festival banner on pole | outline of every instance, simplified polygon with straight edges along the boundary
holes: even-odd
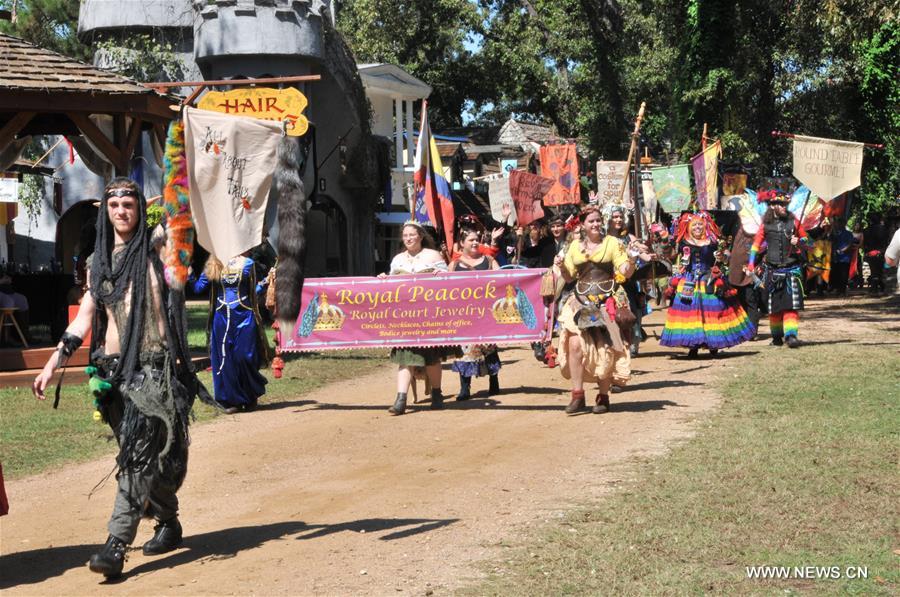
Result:
[[[694,178],[697,197],[697,204],[700,209],[718,209],[717,179],[718,159],[721,154],[721,143],[717,141],[695,156],[691,160],[694,174]]]
[[[597,170],[597,191],[598,201],[601,206],[612,204],[618,204],[622,195],[622,201],[628,209],[633,209],[633,203],[630,190],[630,176],[627,176],[627,162],[621,161],[598,161],[596,166]],[[624,195],[621,194],[624,182]]]
[[[666,167],[660,167],[651,169],[655,193],[658,204],[664,212],[671,214],[677,214],[687,209],[690,203],[691,196],[690,187],[690,174],[688,164]]]
[[[264,218],[276,160],[276,148],[282,136],[282,123],[195,109],[188,106],[184,108],[185,150],[188,167],[191,212],[194,219],[198,243],[224,263],[261,243]]]
[[[841,194],[856,188],[861,184],[861,172],[864,144],[860,143],[796,135],[793,140],[793,175],[816,195],[828,202]]]
[[[505,225],[515,226],[517,222],[516,212],[510,190],[510,185],[509,174],[501,175],[498,174],[493,178],[488,179],[488,194],[491,210],[491,217],[496,221]]]
[[[526,344],[540,339],[544,314],[540,286],[543,269],[522,269],[472,272],[451,272],[435,275],[403,275],[384,278],[360,277],[307,279],[302,288],[300,313],[291,337],[282,339],[282,351],[307,351],[383,347],[419,347],[467,344]]]
[[[652,172],[648,169],[643,169],[640,173],[641,187],[645,220],[648,222],[656,222],[657,202],[655,191],[653,184]]]
[[[519,170],[515,170],[510,173],[509,184],[510,193],[515,206],[517,225],[526,226],[534,220],[544,216],[542,201],[554,186],[554,181],[534,174]]]
[[[742,195],[747,187],[748,175],[744,173],[727,172],[723,174],[723,196],[729,196]]]
[[[545,205],[552,206],[567,204],[576,204],[580,202],[580,185],[578,167],[578,158],[575,144],[565,145],[545,145],[540,147],[541,176],[551,179],[556,182],[542,200]]]

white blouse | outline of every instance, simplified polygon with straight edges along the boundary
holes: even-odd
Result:
[[[435,256],[433,252],[422,250],[414,256],[405,251],[396,255],[392,260],[390,266],[389,275],[426,273],[437,271],[448,271],[447,265],[439,255]]]

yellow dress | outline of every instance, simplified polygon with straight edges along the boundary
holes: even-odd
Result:
[[[580,335],[583,355],[581,366],[585,383],[594,382],[598,384],[600,393],[608,394],[611,384],[625,385],[630,378],[630,356],[629,347],[625,344],[620,351],[605,343],[596,342],[589,332],[579,329],[574,319],[578,304],[573,295],[564,305],[558,320],[561,328],[559,348],[561,374],[566,379],[571,379],[571,365],[569,357],[569,338]],[[589,256],[584,253],[580,239],[571,243],[565,256],[563,265],[569,276],[576,277],[580,266],[588,262],[598,263],[611,263],[617,275],[622,265],[629,260],[621,241],[607,235],[599,246]]]

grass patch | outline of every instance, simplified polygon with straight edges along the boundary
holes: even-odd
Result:
[[[93,421],[93,402],[83,382],[64,383],[59,409],[52,410],[52,385],[46,402],[39,402],[32,397],[30,388],[0,388],[0,450],[6,478],[14,478],[46,471],[68,463],[80,462],[105,453],[114,453],[117,449],[115,440],[108,425]],[[389,352],[383,349],[287,355],[282,379],[273,379],[270,369],[263,372],[269,380],[266,394],[261,400],[261,405],[294,400],[324,385],[365,374],[385,365]],[[207,351],[206,331],[206,306],[193,305],[188,307],[189,344],[194,351]],[[194,410],[200,423],[216,417],[214,410],[198,402]],[[200,379],[212,393],[212,374],[202,371]],[[274,332],[269,330],[270,341]]]
[[[639,468],[637,480],[596,507],[575,512],[529,537],[527,546],[514,548],[503,564],[492,564],[487,581],[464,592],[482,594],[605,594],[610,595],[722,593],[726,594],[821,593],[897,594],[898,584],[897,496],[900,492],[897,471],[900,400],[900,360],[892,347],[833,344],[798,350],[767,350],[748,360],[736,378],[729,368],[716,382],[724,399],[721,409],[701,424],[696,436],[677,446],[672,452]],[[746,566],[838,566],[843,577],[846,566],[867,566],[869,579],[748,580]]]

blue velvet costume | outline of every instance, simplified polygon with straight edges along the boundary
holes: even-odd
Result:
[[[258,372],[267,362],[267,349],[258,315],[256,295],[262,288],[255,282],[254,262],[248,257],[240,269],[225,268],[220,281],[212,283],[211,298],[210,354],[212,367],[215,400],[226,407],[255,407],[259,397],[265,393],[266,378]],[[200,293],[210,287],[210,281],[204,272],[194,284],[194,291]]]

